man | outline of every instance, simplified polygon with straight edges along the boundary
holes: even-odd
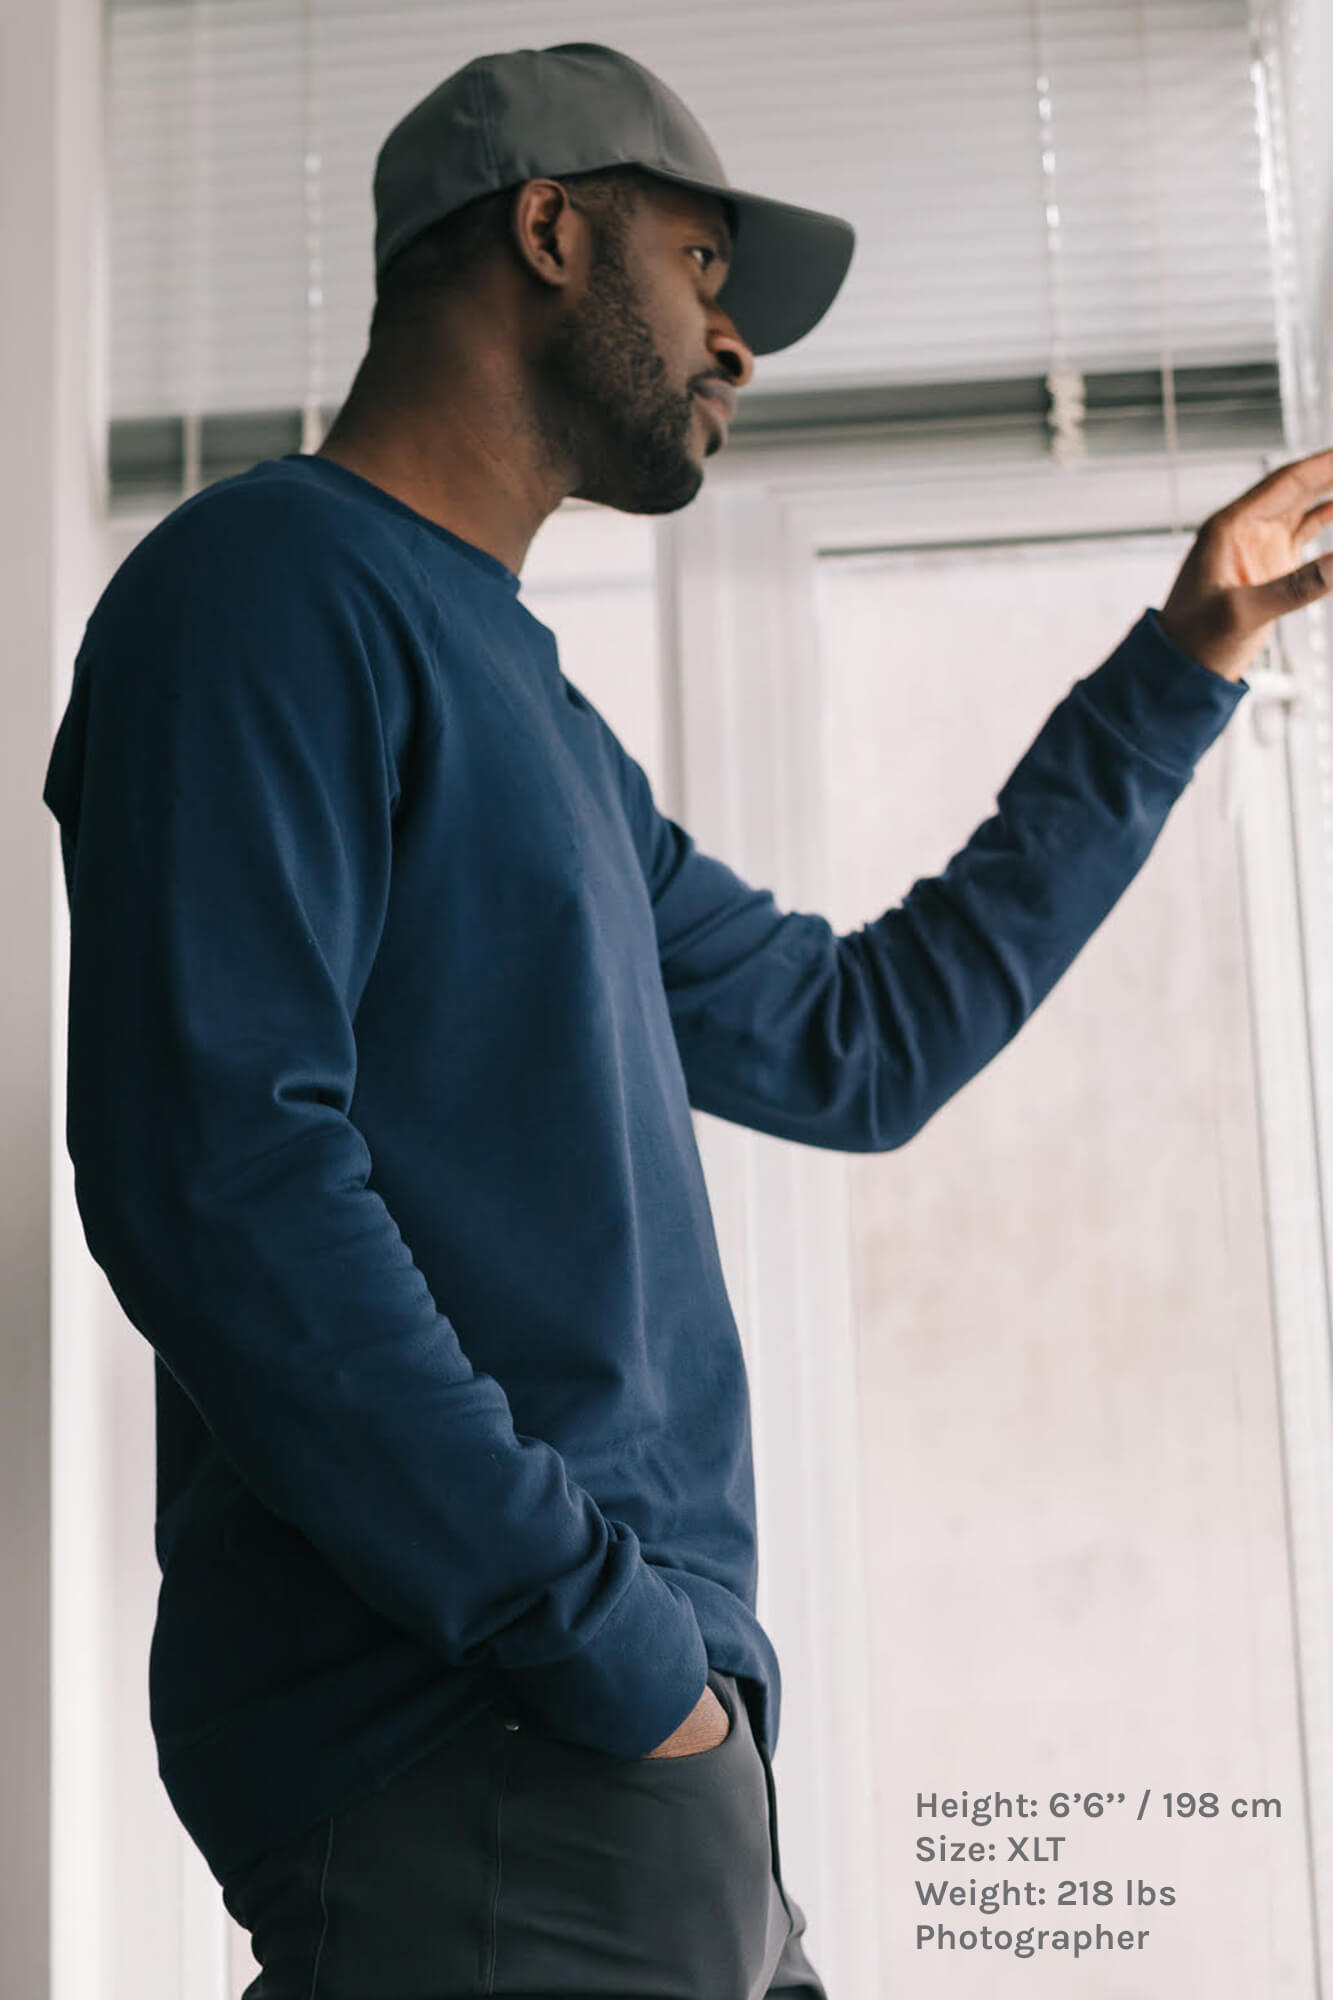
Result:
[[[157,1355],[159,1608],[149,1687],[163,1782],[264,1965],[252,2000],[415,2000],[452,1995],[822,1996],[781,1871],[772,1766],[779,1667],[757,1619],[747,1391],[690,1120],[691,1104],[784,1137],[857,1151],[899,1146],[1015,1034],[1135,876],[1275,619],[1333,584],[1297,554],[1332,514],[1333,452],[1283,469],[1207,522],[1168,599],[1058,705],[982,826],[942,875],[848,938],[748,887],[657,810],[643,772],[560,670],[553,638],[519,602],[519,572],[534,532],[568,494],[647,514],[687,505],[759,354],[799,339],[831,304],[851,257],[846,223],[735,191],[689,111],[640,65],[596,44],[481,58],[431,93],[386,140],[376,171],[378,302],[368,355],[323,450],[263,464],[179,506],[124,562],[91,616],[46,781],[70,891],[69,1142],[89,1247]]]

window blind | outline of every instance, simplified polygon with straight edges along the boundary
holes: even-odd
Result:
[[[108,94],[112,466],[129,488],[204,440],[216,466],[315,443],[346,393],[364,348],[373,300],[373,158],[388,129],[442,77],[481,52],[579,39],[606,41],[643,61],[679,93],[709,131],[736,186],[845,215],[858,229],[858,248],[844,289],[820,327],[790,350],[761,359],[735,429],[863,422],[898,415],[1025,413],[1073,450],[1093,406],[1153,411],[1157,443],[1164,408],[1279,431],[1272,268],[1247,0],[823,0],[818,8],[776,0],[570,5],[528,0],[109,0]]]

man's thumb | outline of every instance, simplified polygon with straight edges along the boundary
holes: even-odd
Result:
[[[1316,601],[1333,590],[1333,555],[1326,555],[1305,563],[1283,576],[1261,585],[1242,587],[1238,594],[1245,608],[1250,629],[1267,624],[1291,611]]]

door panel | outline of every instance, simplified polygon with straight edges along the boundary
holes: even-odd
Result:
[[[1258,747],[1245,703],[1178,803],[1144,869],[1052,994],[1010,1045],[901,1152],[849,1161],[865,1554],[870,1611],[885,1992],[1066,1994],[1072,1953],[1049,1944],[1021,1965],[1012,1947],[981,1954],[980,1925],[1148,1932],[1141,1947],[1093,1949],[1076,1974],[1088,2000],[1204,1989],[1220,1999],[1314,1992],[1295,1668],[1241,861],[1235,816]],[[822,559],[818,592],[826,734],[832,922],[843,931],[875,916],[962,845],[1056,701],[1107,655],[1164,585],[1163,542],[1147,540]],[[1040,1818],[979,1828],[917,1812],[917,1797],[999,1792],[1040,1802]],[[1036,1908],[924,1907],[917,1885],[976,1881],[1045,1895]],[[1118,1794],[1100,1818],[1051,1819],[1045,1801],[1056,1790]],[[917,1839],[945,1834],[986,1846],[959,1865],[920,1861]],[[1218,1817],[1164,1818],[1164,1792],[1216,1792]],[[1010,1833],[1065,1837],[1053,1860],[1008,1862]],[[1115,1904],[1058,1906],[1058,1883],[1111,1882]],[[974,1946],[915,1946],[921,1923],[976,1934]],[[1232,1816],[1231,1799],[1281,1798],[1281,1819]],[[1141,1882],[1176,1899],[1126,1907],[1126,1884]]]

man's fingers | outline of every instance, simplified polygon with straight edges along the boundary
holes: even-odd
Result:
[[[1281,514],[1306,504],[1316,493],[1333,491],[1333,449],[1327,449],[1277,468],[1220,511],[1223,517],[1237,514],[1262,496],[1276,504],[1263,512]]]
[[[1204,522],[1159,615],[1163,630],[1182,649],[1211,670],[1235,681],[1257,653],[1268,628],[1282,617],[1333,593],[1333,552],[1304,561],[1297,568],[1274,575],[1333,521],[1333,448],[1279,468]]]
[[[1253,490],[1262,491],[1267,487],[1294,502],[1306,500],[1314,493],[1333,489],[1333,449],[1329,449],[1311,455],[1278,468]]]
[[[1292,537],[1298,546],[1313,538],[1326,526],[1333,522],[1333,498],[1312,508],[1303,516]]]
[[[1292,573],[1288,581],[1292,583],[1298,603],[1309,602],[1333,590],[1333,555],[1314,559]]]

